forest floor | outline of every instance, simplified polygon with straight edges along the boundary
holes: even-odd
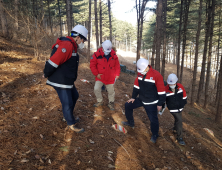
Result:
[[[134,112],[135,122],[135,130],[127,128],[128,132],[127,134],[113,130],[112,125],[127,119],[123,116],[124,104],[128,99],[132,92],[135,76],[129,75],[125,73],[121,73],[120,78],[115,84],[115,111],[109,110],[107,106],[108,101],[106,92],[103,93],[104,97],[105,105],[96,109],[92,106],[96,101],[93,89],[95,80],[85,59],[81,56],[77,82],[76,80],[75,84],[79,93],[79,98],[75,108],[74,115],[81,118],[79,126],[85,128],[85,132],[81,134],[77,134],[67,129],[66,123],[62,121],[62,114],[60,101],[55,91],[52,87],[46,85],[46,79],[42,79],[42,72],[45,61],[39,61],[33,57],[33,49],[29,46],[11,42],[0,38],[0,153],[0,169],[5,170],[37,170],[41,169],[76,170],[106,170],[110,169],[129,170],[198,170],[218,170],[222,169],[222,126],[214,123],[215,114],[214,105],[210,106],[206,109],[196,104],[194,108],[189,104],[186,105],[183,114],[183,130],[185,146],[181,146],[177,143],[174,135],[171,130],[173,126],[174,120],[167,108],[162,116],[159,115],[160,129],[160,136],[155,144],[150,142],[151,133],[150,131],[149,120],[143,108],[136,109]],[[188,102],[190,94],[189,91],[192,78],[189,69],[184,69],[184,86],[188,93]],[[176,65],[170,64],[166,64],[166,75],[176,70]],[[131,64],[133,62],[127,62],[125,57],[119,57],[121,63],[135,69],[135,65]],[[93,84],[87,84],[80,81],[80,79],[84,79],[89,80]],[[207,128],[213,131],[213,135],[203,128]]]

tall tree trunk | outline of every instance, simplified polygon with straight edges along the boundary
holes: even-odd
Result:
[[[89,16],[88,20],[89,18],[88,31],[88,59],[90,60],[91,59],[90,52],[90,48],[91,34],[91,0],[89,0]]]
[[[155,29],[154,36],[152,48],[152,56],[151,61],[151,65],[154,69],[154,63],[155,59],[154,61],[156,47],[155,44],[156,46],[156,32],[157,26],[156,24]]]
[[[41,6],[41,23],[43,29],[44,27],[44,13],[43,4],[43,0],[40,0]]]
[[[221,123],[221,115],[222,111],[221,113],[222,105],[222,101],[221,103],[222,97],[222,82],[221,84],[222,80],[222,56],[221,54],[220,67],[219,75],[218,84],[218,90],[217,88],[218,100],[216,102],[217,106],[216,104],[216,113],[215,122],[217,123]]]
[[[51,17],[50,4],[50,0],[47,0],[48,5],[48,9],[49,19],[51,34],[52,34],[52,24]]]
[[[100,44],[102,44],[102,4],[101,0],[99,0],[100,12]]]
[[[180,71],[180,51],[181,37],[181,32],[183,19],[182,15],[183,17],[183,4],[184,0],[181,0],[180,16],[179,30],[178,39],[178,44],[176,45],[178,45],[177,60],[177,75],[179,80],[179,76],[180,74],[179,75]]]
[[[71,26],[71,30],[74,26],[74,22],[73,11],[73,7],[72,0],[70,0],[70,18]]]
[[[220,51],[220,47],[221,35],[220,37],[221,31],[221,5],[222,3],[220,3],[219,18],[219,31],[218,40],[218,44],[217,51],[218,49],[217,54],[217,58],[216,71],[215,82],[214,89],[216,89],[218,80],[218,74],[219,60]]]
[[[7,37],[8,33],[7,25],[7,21],[5,11],[3,7],[4,5],[3,0],[0,0],[0,12],[1,20],[2,32],[4,37]]]
[[[198,26],[196,36],[196,45],[195,54],[194,65],[193,78],[192,83],[191,98],[191,104],[194,105],[194,96],[196,89],[195,91],[196,85],[196,81],[197,69],[198,57],[199,45],[199,41],[201,26],[202,18],[201,20],[202,12],[202,1],[204,0],[200,0],[200,4],[198,14],[199,15],[198,22]]]
[[[67,23],[68,34],[70,34],[70,33],[72,29],[71,15],[69,14],[71,14],[70,9],[70,0],[66,0],[66,9]]]
[[[159,0],[158,2],[157,9],[157,14],[156,18],[157,26],[156,41],[156,56],[155,65],[155,69],[160,72],[160,53],[161,45],[161,41],[162,35],[161,37],[162,29],[162,12],[163,4],[163,0]]]
[[[209,48],[208,56],[207,71],[206,79],[205,92],[205,97],[204,106],[206,109],[207,105],[209,96],[208,93],[209,84],[210,80],[211,72],[211,62],[212,50],[212,46],[213,30],[214,24],[215,8],[215,0],[212,0],[212,4],[211,8],[212,10],[210,15],[211,15],[210,31],[210,35]]]
[[[140,29],[140,21],[141,17],[140,19],[141,8],[139,7],[141,7],[140,2],[142,0],[139,0],[139,5],[137,2],[137,0],[135,1],[136,3],[137,17],[137,54],[136,58],[137,56],[136,61],[140,59],[140,52],[139,45],[140,41],[139,43],[140,39],[139,37]]]
[[[211,8],[210,3],[208,0],[207,3],[209,3],[207,10],[207,15],[206,13],[207,18],[206,25],[205,37],[204,48],[203,58],[202,62],[201,73],[200,77],[199,86],[197,97],[197,98],[196,102],[199,103],[201,97],[202,91],[203,93],[203,88],[205,76],[206,59],[207,51],[208,39],[210,34],[210,30],[211,16]]]
[[[15,5],[14,7],[15,11],[15,20],[14,25],[15,29],[14,34],[14,38],[17,38],[18,24],[18,7],[19,3],[18,0],[16,0],[14,1]]]
[[[99,45],[99,41],[98,28],[98,22],[97,9],[97,0],[94,0],[94,7],[95,19],[95,23],[96,37],[96,42],[97,50]]]
[[[62,25],[61,17],[61,13],[60,9],[61,11],[60,6],[60,1],[58,0],[58,7],[59,13],[60,27],[60,36],[62,36]]]
[[[110,40],[112,43],[112,26],[111,13],[111,5],[110,0],[108,0],[108,6],[109,18],[110,32]]]
[[[167,0],[163,0],[163,17],[164,15],[163,21],[164,19],[163,26],[163,32],[164,36],[163,45],[163,54],[162,65],[161,74],[164,78],[165,70],[165,65],[166,51],[166,46],[167,42],[166,35],[166,22],[167,8]]]
[[[191,0],[185,0],[184,6],[184,10],[185,14],[184,19],[183,34],[183,40],[182,55],[181,69],[180,76],[180,83],[182,83],[183,74],[184,62],[185,50],[186,46],[186,42],[187,28],[188,17],[190,4]]]

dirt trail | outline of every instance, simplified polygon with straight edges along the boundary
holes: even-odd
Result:
[[[173,127],[173,118],[167,109],[162,116],[159,116],[160,126],[160,137],[156,144],[151,144],[150,139],[151,133],[149,127],[149,120],[143,108],[140,108],[134,111],[135,121],[135,130],[127,128],[128,132],[126,135],[120,132],[115,131],[111,126],[116,123],[119,123],[126,118],[121,111],[124,110],[124,104],[131,95],[135,77],[121,72],[120,78],[115,85],[116,98],[115,105],[116,111],[110,111],[106,105],[98,108],[91,107],[96,101],[93,91],[94,81],[94,77],[91,72],[88,63],[83,63],[84,58],[80,59],[79,75],[75,84],[80,95],[74,112],[75,116],[79,116],[81,119],[79,126],[84,127],[86,131],[81,134],[77,134],[70,131],[66,128],[66,123],[62,122],[62,118],[61,105],[56,93],[52,87],[45,85],[46,79],[41,78],[44,65],[44,61],[39,61],[33,59],[32,48],[21,45],[13,44],[1,39],[0,52],[0,152],[0,169],[5,169],[18,170],[22,169],[33,170],[37,169],[82,170],[104,170],[108,169],[135,170],[169,169],[174,170],[181,169],[188,170],[218,170],[222,169],[222,149],[220,141],[222,141],[222,125],[218,125],[214,124],[214,116],[211,112],[209,107],[207,111],[197,105],[193,108],[188,104],[185,108],[183,114],[184,139],[186,143],[185,147],[180,146],[175,140],[175,136],[170,129]],[[189,84],[187,81],[191,79],[189,70],[185,69],[185,86],[188,90],[189,95]],[[176,69],[176,65],[167,64],[167,74]],[[214,132],[214,137],[208,133],[202,128],[208,128]],[[81,78],[89,80],[93,84],[86,84],[80,81]],[[103,92],[105,104],[108,104],[107,93]]]

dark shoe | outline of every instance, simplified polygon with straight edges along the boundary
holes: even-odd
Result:
[[[127,120],[127,122],[122,121],[122,123],[121,121],[122,125],[129,126],[132,128],[134,128],[134,125],[129,124]]]
[[[156,143],[156,141],[159,136],[160,135],[152,135],[151,139],[149,140],[153,143]]]
[[[80,122],[80,118],[78,116],[75,120],[75,123],[79,123]],[[66,122],[66,120],[64,116],[62,120],[64,122]]]
[[[77,133],[81,133],[85,131],[84,128],[79,128],[75,126],[75,124],[68,126],[71,130]]]
[[[185,145],[185,141],[184,143],[183,138],[178,138],[177,140],[180,145]]]
[[[94,104],[93,107],[98,107],[103,105],[103,102],[98,102]]]
[[[115,110],[114,106],[114,102],[109,102],[108,106],[110,109],[111,110]]]

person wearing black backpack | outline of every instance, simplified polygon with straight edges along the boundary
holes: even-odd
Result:
[[[51,86],[55,89],[58,94],[60,101],[62,105],[63,115],[70,129],[78,133],[84,132],[84,128],[78,128],[76,125],[77,122],[79,122],[79,118],[75,119],[73,112],[76,102],[79,96],[78,92],[74,84],[77,78],[78,67],[79,61],[79,56],[77,52],[78,47],[80,49],[84,48],[84,43],[87,39],[88,30],[84,26],[80,25],[76,25],[71,31],[70,36],[58,38],[56,42],[52,47],[52,52],[49,60],[45,64],[44,73],[43,77],[48,79],[46,84]]]

